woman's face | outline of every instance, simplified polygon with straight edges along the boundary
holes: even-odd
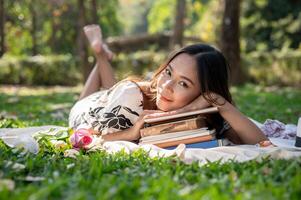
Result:
[[[178,109],[188,104],[200,95],[200,84],[198,79],[198,75],[197,71],[196,62],[194,58],[188,54],[182,53],[175,57],[160,74],[157,81],[157,93],[156,104],[158,108],[163,111],[169,111]]]

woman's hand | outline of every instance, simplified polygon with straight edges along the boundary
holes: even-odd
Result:
[[[143,127],[144,123],[144,118],[149,115],[154,114],[162,113],[164,111],[156,110],[144,110],[140,115],[138,119],[134,125],[130,129],[130,139],[132,140],[136,140],[140,138],[141,137],[140,133],[140,129]]]

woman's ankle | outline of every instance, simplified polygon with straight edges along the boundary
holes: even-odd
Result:
[[[107,56],[102,53],[98,53],[98,54],[95,53],[96,62],[108,61],[108,60]]]

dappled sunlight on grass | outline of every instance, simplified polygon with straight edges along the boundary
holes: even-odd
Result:
[[[0,107],[3,117],[8,116],[17,118],[22,121],[27,125],[44,125],[48,124],[67,125],[68,116],[70,109],[75,102],[78,98],[81,87],[58,87],[60,86],[52,87],[25,87],[5,86],[1,86],[0,91],[1,94],[0,99],[1,102]]]
[[[287,87],[283,88],[277,87],[266,87],[248,84],[242,87],[232,87],[231,92],[234,98],[234,100],[238,108],[245,114],[263,123],[267,118],[273,119],[277,119],[283,122],[288,123],[292,123],[296,124],[298,119],[301,115],[301,91],[295,88]]]

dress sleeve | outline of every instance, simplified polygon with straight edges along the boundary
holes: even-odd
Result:
[[[139,87],[134,83],[130,81],[123,81],[112,88],[106,91],[105,97],[102,97],[100,102],[95,101],[95,106],[89,110],[88,115],[88,120],[91,127],[92,128],[102,133],[102,134],[106,134],[130,128],[138,119],[140,114],[143,112],[143,96],[141,91]]]

